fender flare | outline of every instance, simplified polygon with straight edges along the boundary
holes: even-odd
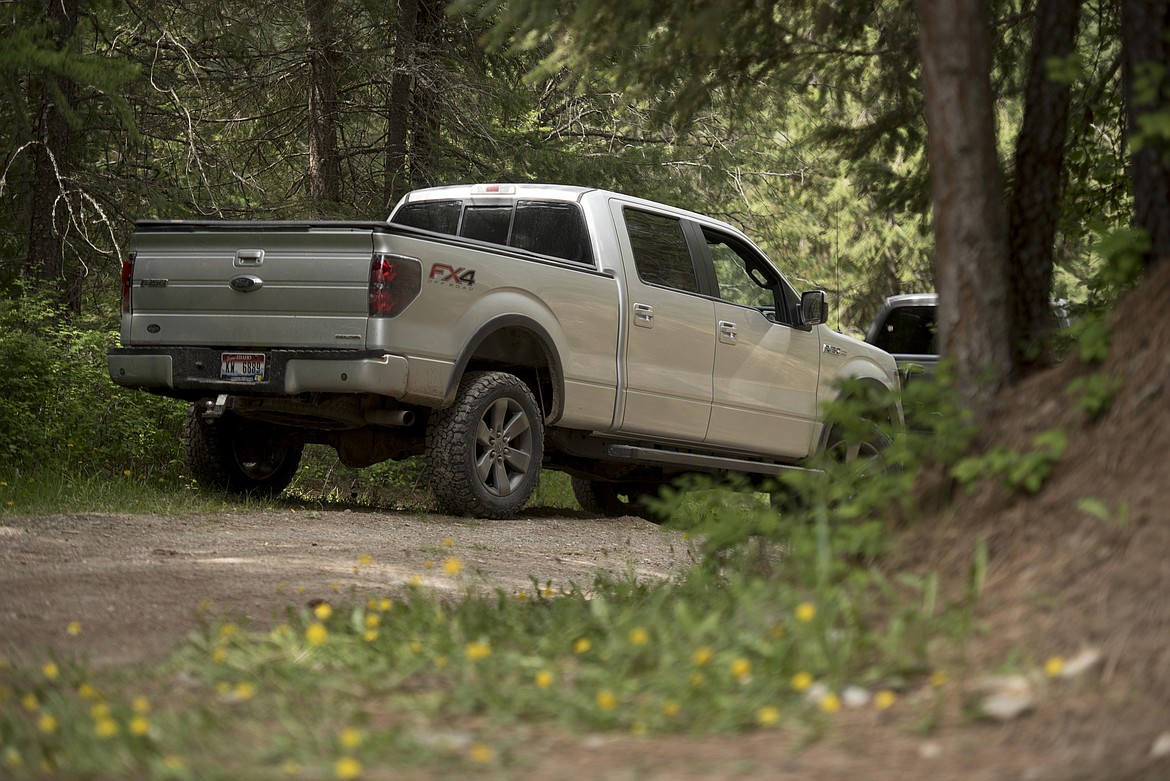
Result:
[[[544,327],[529,317],[519,314],[503,314],[491,318],[479,327],[462,349],[455,362],[444,394],[443,407],[454,403],[459,384],[477,350],[492,336],[505,329],[514,328],[530,333],[547,359],[553,387],[554,398],[548,412],[546,423],[554,421],[561,416],[564,396],[564,378],[560,356],[555,346],[555,342]]]

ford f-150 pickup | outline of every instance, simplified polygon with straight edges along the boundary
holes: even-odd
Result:
[[[775,266],[736,228],[712,218],[613,192],[570,186],[502,184],[434,188],[407,193],[386,222],[144,221],[137,223],[123,268],[121,344],[107,355],[112,381],[191,402],[184,434],[189,473],[205,486],[236,492],[279,492],[290,483],[306,443],[330,444],[349,467],[424,454],[429,483],[440,510],[492,519],[516,514],[528,499],[543,467],[569,473],[578,500],[589,510],[614,515],[683,472],[737,472],[760,482],[802,465],[813,453],[831,446],[834,434],[824,423],[823,406],[840,392],[839,379],[896,390],[898,369],[889,354],[824,326],[824,292],[798,294]],[[886,416],[900,423],[901,408],[892,401]]]

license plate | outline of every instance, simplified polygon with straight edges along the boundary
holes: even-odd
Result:
[[[259,382],[264,379],[266,364],[266,356],[262,353],[221,353],[220,379],[236,382]]]

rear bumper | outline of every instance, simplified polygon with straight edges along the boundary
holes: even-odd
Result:
[[[142,348],[113,348],[106,355],[111,381],[126,387],[141,388],[166,395],[192,399],[222,393],[263,396],[288,396],[311,392],[338,393],[374,393],[399,399],[407,392],[408,362],[406,358],[381,351],[301,350],[266,350],[267,364],[265,377],[259,382],[224,381],[218,377],[222,350],[190,347],[146,347]]]

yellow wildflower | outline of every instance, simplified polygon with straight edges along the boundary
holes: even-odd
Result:
[[[408,646],[411,652],[417,655],[422,653],[423,649],[423,645],[422,642],[416,639],[414,639],[409,642]]]
[[[1059,656],[1053,656],[1046,661],[1045,668],[1046,675],[1051,678],[1059,677],[1063,671],[1065,663],[1063,658]]]
[[[388,612],[393,608],[393,603],[391,599],[387,598],[382,598],[379,602],[378,608],[380,612]]]
[[[373,642],[379,637],[379,633],[377,629],[367,629],[363,635],[363,639],[367,642]]]
[[[362,740],[362,734],[357,728],[349,727],[342,730],[339,734],[338,738],[340,745],[346,748],[355,748],[361,744]]]
[[[339,592],[341,588],[341,584],[337,582],[333,582],[329,584],[331,589],[335,592]]]
[[[324,625],[318,622],[311,622],[306,631],[306,639],[311,645],[318,646],[324,644],[328,638],[328,633]]]
[[[84,699],[90,700],[93,699],[97,699],[99,695],[96,689],[89,682],[83,682],[78,686],[77,693]]]
[[[327,621],[332,616],[333,610],[330,604],[326,602],[321,602],[315,606],[313,612],[315,617],[320,621]]]
[[[930,674],[929,683],[932,687],[940,687],[944,685],[948,682],[948,676],[944,671],[938,670]]]
[[[756,720],[759,725],[765,727],[770,727],[776,725],[779,721],[780,717],[780,713],[779,709],[773,706],[760,707],[756,714]]]
[[[363,567],[370,566],[373,560],[371,556],[367,554],[360,554],[358,560],[358,566]]]
[[[238,632],[238,627],[233,623],[228,622],[222,625],[219,630],[220,635],[225,638],[229,638],[235,636]]]
[[[99,702],[90,707],[90,716],[96,721],[107,719],[110,717],[110,709],[107,703]]]
[[[477,743],[470,748],[470,757],[473,762],[480,764],[488,764],[494,761],[494,753],[491,748],[486,745],[481,743]]]
[[[377,628],[380,624],[380,616],[376,613],[366,614],[364,621],[365,627],[369,629]]]
[[[136,696],[132,702],[132,709],[135,714],[145,714],[150,712],[151,708],[149,700],[144,696]]]
[[[55,733],[58,727],[58,723],[55,717],[47,713],[42,713],[38,721],[38,727],[41,732],[48,734]]]
[[[523,591],[518,592],[516,596],[518,600],[523,602],[528,600],[528,594]]]
[[[874,702],[876,709],[884,711],[892,707],[896,700],[896,694],[892,691],[887,689],[878,692],[875,696]]]
[[[599,708],[604,711],[611,711],[615,709],[617,704],[617,700],[615,695],[610,690],[606,689],[599,692],[596,697],[596,703]]]
[[[135,736],[142,737],[147,735],[150,727],[148,719],[142,715],[136,715],[130,721],[128,727],[130,733]]]
[[[42,668],[42,672],[45,678],[51,681],[57,679],[60,674],[59,666],[53,662],[47,662]]]
[[[225,648],[221,647],[217,647],[213,652],[212,659],[215,664],[222,664],[227,659],[227,652]]]
[[[465,653],[467,658],[472,661],[478,661],[486,658],[491,655],[491,648],[489,643],[485,641],[479,641],[468,644],[465,649]]]
[[[751,661],[743,657],[739,657],[732,662],[731,669],[731,675],[738,681],[743,681],[751,677]]]
[[[102,739],[111,739],[119,734],[119,728],[117,722],[110,718],[106,717],[97,720],[94,726],[95,734]]]
[[[245,701],[254,697],[256,693],[256,688],[254,684],[248,681],[244,681],[237,684],[234,688],[233,693],[236,698],[241,701]]]
[[[434,663],[437,668],[442,669],[446,668],[449,662],[448,656],[443,655],[435,656]]]
[[[662,712],[665,717],[672,719],[678,716],[681,709],[680,704],[674,700],[666,700],[662,706]]]
[[[554,596],[554,592],[551,586],[547,586],[541,591],[542,595],[546,598],[550,598]]]
[[[70,621],[66,628],[67,633],[71,636],[77,636],[81,634],[82,628],[80,621]]]
[[[535,677],[535,683],[538,688],[545,689],[550,687],[553,681],[553,674],[547,670],[540,670]]]
[[[629,641],[635,646],[645,646],[649,640],[649,633],[643,628],[638,627],[633,629],[629,633]]]
[[[363,770],[361,763],[355,757],[340,757],[335,764],[335,776],[342,781],[349,781],[360,776]]]
[[[794,690],[798,692],[803,692],[810,688],[813,682],[812,676],[806,672],[802,671],[796,673],[791,680],[791,685]]]
[[[709,663],[712,659],[714,654],[711,648],[707,646],[701,646],[693,652],[692,659],[695,666],[703,666]]]
[[[409,584],[414,587],[419,587],[422,583],[422,577],[416,574],[411,577],[409,581]]]
[[[700,672],[694,671],[690,674],[689,681],[691,686],[695,688],[702,687],[706,682],[706,677]]]
[[[443,563],[443,571],[450,576],[456,576],[460,574],[463,568],[462,562],[458,558],[452,557],[447,557]]]
[[[582,637],[575,641],[573,648],[574,654],[582,654],[591,649],[591,642],[588,638]]]
[[[817,611],[816,606],[810,602],[803,602],[797,606],[795,614],[797,620],[804,623],[810,622],[815,618]]]
[[[30,692],[23,696],[21,701],[25,710],[29,712],[34,712],[38,710],[40,706],[39,701],[35,694]]]
[[[841,702],[839,696],[833,692],[829,692],[821,698],[819,703],[821,710],[826,713],[833,714],[837,713],[841,707]]]
[[[423,564],[424,569],[433,569],[436,563],[432,560],[425,560]]]

